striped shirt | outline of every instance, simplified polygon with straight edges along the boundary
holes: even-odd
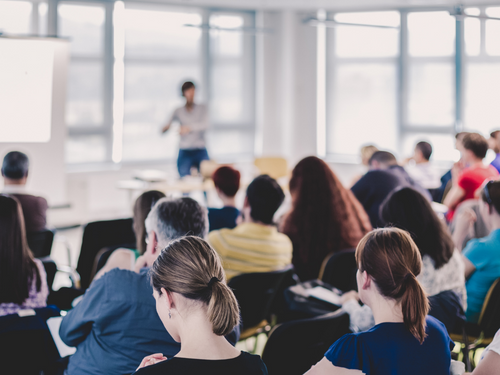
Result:
[[[223,229],[210,232],[208,236],[208,240],[221,257],[226,274],[228,280],[237,275],[244,273],[265,272],[269,272],[281,269],[290,264],[292,259],[292,243],[288,236],[278,232],[276,228],[253,223],[243,223],[232,229]]]

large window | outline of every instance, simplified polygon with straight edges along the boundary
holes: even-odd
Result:
[[[197,89],[196,102],[209,104],[211,126],[208,132],[208,149],[212,157],[222,157],[226,154],[251,154],[253,149],[254,119],[254,36],[243,31],[254,26],[254,12],[227,12],[127,2],[125,6],[120,0],[114,3],[86,3],[61,2],[58,7],[59,21],[59,34],[72,38],[72,48],[68,98],[67,120],[69,131],[66,159],[70,163],[82,163],[106,161],[127,162],[173,159],[177,152],[179,135],[176,125],[165,134],[160,134],[161,127],[169,120],[175,108],[184,104],[179,89],[186,79],[195,82]]]

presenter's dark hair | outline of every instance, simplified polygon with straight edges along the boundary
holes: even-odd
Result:
[[[417,340],[422,344],[426,336],[425,330],[426,326],[425,318],[429,310],[429,303],[425,292],[416,277],[421,272],[422,262],[419,250],[409,234],[405,231],[397,228],[382,228],[374,230],[362,238],[356,250],[356,259],[360,272],[366,271],[375,283],[379,292],[385,297],[400,302],[402,308],[403,320],[406,327]]]
[[[380,215],[386,226],[393,226],[409,232],[413,240],[417,246],[422,256],[429,255],[433,260],[437,269],[441,267],[449,261],[453,254],[455,246],[447,228],[439,219],[428,200],[419,192],[409,187],[405,187],[390,194],[381,205]]]
[[[38,292],[41,287],[41,279],[37,265],[34,261],[33,256],[28,246],[23,215],[20,203],[13,197],[4,195],[0,195],[0,303],[10,303],[21,304],[28,298],[31,286],[35,281]]]
[[[431,144],[427,142],[423,141],[416,143],[416,148],[420,151],[425,159],[429,161],[433,151]]]
[[[182,84],[181,91],[182,95],[184,96],[185,91],[186,91],[192,88],[195,88],[195,84],[191,81],[187,81]]]
[[[170,242],[167,247],[163,249],[151,268],[150,274],[152,287],[161,295],[162,287],[169,293],[178,293],[188,299],[198,301],[206,305],[206,311],[208,319],[211,323],[213,332],[217,335],[222,336],[229,334],[240,321],[238,303],[231,289],[227,286],[224,272],[219,255],[207,242],[197,236],[185,236]],[[186,313],[190,312],[189,308]]]
[[[165,197],[165,194],[162,192],[154,190],[145,192],[139,196],[135,202],[133,209],[133,228],[136,238],[136,247],[140,254],[144,254],[147,246],[146,241],[147,233],[145,227],[145,220],[152,208],[156,203],[156,202]]]
[[[250,214],[253,220],[261,222],[268,225],[273,223],[273,217],[275,213],[284,201],[285,196],[280,186],[276,180],[267,175],[260,175],[253,180],[248,187],[246,196],[252,212]]]
[[[2,175],[10,179],[22,179],[28,175],[29,165],[29,160],[26,154],[17,151],[13,151],[6,154],[3,160],[2,169]]]
[[[380,163],[389,165],[393,165],[397,164],[397,161],[395,157],[392,153],[385,151],[376,151],[371,157],[369,160],[369,165],[370,165],[375,161],[379,162]]]
[[[230,197],[234,197],[238,191],[240,186],[240,172],[237,170],[229,166],[222,166],[217,169],[213,174],[212,178],[215,186],[223,192],[226,196]]]
[[[489,148],[488,144],[485,138],[481,135],[477,133],[468,133],[464,135],[462,142],[463,146],[466,150],[470,150],[478,158],[483,159],[486,155]]]

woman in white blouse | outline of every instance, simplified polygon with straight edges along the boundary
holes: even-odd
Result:
[[[460,253],[456,250],[452,239],[447,228],[438,218],[427,199],[417,191],[411,188],[402,188],[391,193],[380,207],[381,217],[387,226],[393,226],[408,231],[411,235],[421,254],[423,266],[421,272],[417,278],[429,297],[445,291],[454,291],[461,299],[463,308],[466,309],[466,295],[464,271],[464,265]],[[361,330],[370,329],[374,324],[373,316],[369,307],[359,305],[356,292],[347,292],[342,299],[344,309],[349,313],[351,320],[351,325]]]

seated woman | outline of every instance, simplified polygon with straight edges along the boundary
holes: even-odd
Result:
[[[165,197],[165,194],[159,191],[153,190],[145,192],[139,196],[135,202],[133,209],[133,228],[136,238],[136,249],[127,249],[123,248],[117,249],[111,254],[106,263],[96,274],[93,280],[97,280],[99,278],[105,273],[112,269],[116,268],[134,270],[135,265],[137,258],[146,252],[146,239],[147,235],[145,227],[145,220],[152,208],[158,200]]]
[[[239,351],[224,338],[239,322],[239,308],[234,294],[226,284],[224,271],[219,257],[213,248],[200,237],[188,236],[173,241],[163,250],[151,268],[150,272],[157,312],[166,329],[173,339],[181,344],[181,350],[175,357],[167,359],[160,354],[151,355],[143,359],[137,373],[141,375],[152,374],[230,374],[253,375],[267,374],[267,369],[259,356]]]
[[[356,260],[358,264],[357,282],[361,300],[372,308],[376,325],[368,331],[345,335],[334,343],[326,353],[324,358],[306,374],[310,375],[339,374],[339,368],[357,369],[366,374],[375,375],[397,374],[414,375],[430,374],[437,375],[449,375],[451,358],[449,348],[454,346],[443,324],[432,317],[426,317],[430,305],[424,291],[416,277],[420,273],[422,266],[420,252],[408,233],[398,228],[384,228],[372,231],[361,240],[356,251]]]
[[[476,367],[472,373],[467,373],[465,374],[480,375],[500,375],[500,329],[496,334],[491,344],[487,346],[482,355],[479,363]]]
[[[464,309],[466,298],[465,279],[463,275],[464,265],[460,254],[455,248],[451,237],[446,227],[439,219],[426,198],[412,188],[403,188],[390,194],[381,206],[381,216],[386,225],[393,226],[408,231],[415,243],[422,257],[422,272],[416,277],[428,296],[434,296],[445,291],[452,291],[456,293]],[[365,305],[361,307],[356,301],[357,295],[355,292],[347,294],[343,297],[343,307],[351,316],[351,325],[363,330],[370,328],[374,325],[373,315],[369,307]],[[450,326],[454,325],[452,320],[456,317],[450,317]]]
[[[477,323],[486,296],[491,286],[496,279],[500,277],[500,181],[489,181],[482,189],[480,196],[479,209],[481,215],[486,225],[491,232],[488,236],[480,239],[473,239],[468,242],[462,253],[464,258],[467,296],[467,305],[466,316],[467,320],[473,323]],[[466,210],[457,219],[455,231],[465,237],[476,219],[475,213],[470,210]],[[457,238],[457,243],[462,243],[464,238]]]
[[[29,309],[45,307],[49,291],[44,267],[41,261],[33,257],[27,243],[23,214],[19,202],[14,197],[0,195],[0,311],[0,316],[17,313],[20,309]]]
[[[217,193],[223,204],[222,208],[208,208],[209,227],[209,231],[216,230],[223,228],[227,228],[232,229],[236,227],[236,221],[239,215],[239,211],[235,206],[235,198],[240,186],[240,172],[229,166],[222,166],[215,171],[212,177]]]
[[[304,281],[318,278],[321,266],[326,256],[344,249],[355,247],[364,234],[371,230],[371,226],[368,216],[361,205],[349,189],[345,188],[327,164],[322,160],[316,157],[307,157],[299,162],[294,169],[289,183],[292,200],[292,208],[285,216],[280,225],[280,231],[288,236],[293,244],[293,257],[292,262],[300,279]]]

